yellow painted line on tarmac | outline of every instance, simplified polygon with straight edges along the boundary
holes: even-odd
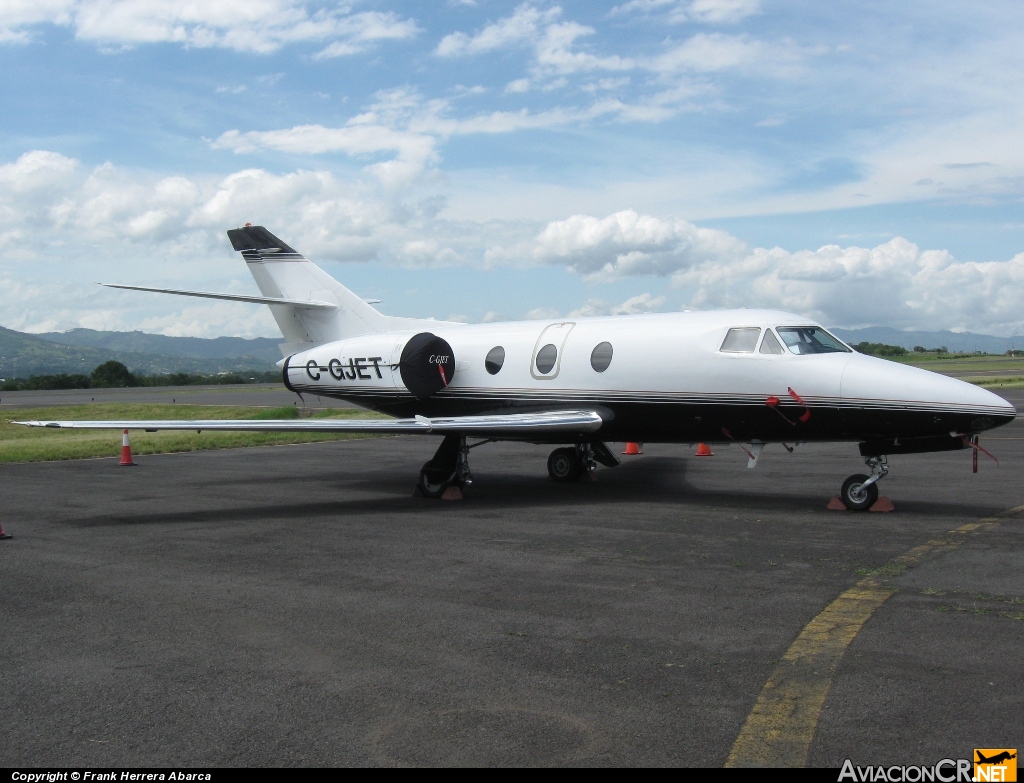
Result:
[[[897,589],[885,582],[925,559],[958,548],[971,536],[997,527],[1004,519],[1024,513],[1024,504],[988,518],[966,524],[909,551],[891,561],[844,592],[807,624],[786,652],[768,679],[733,746],[726,762],[725,767],[794,767],[805,766],[824,702],[841,659],[859,631],[872,615]]]
[[[845,651],[863,625],[877,608],[888,599],[894,590],[871,579],[863,579],[833,602],[806,626],[787,651],[769,678],[733,746],[725,767],[795,767],[805,765],[808,752],[835,670]]]

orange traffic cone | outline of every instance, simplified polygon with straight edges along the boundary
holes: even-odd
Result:
[[[0,524],[0,540],[11,539],[13,536],[10,534],[4,532],[3,527],[1,522]]]
[[[640,447],[640,444],[636,442],[627,442],[626,446],[626,450],[621,454],[626,455],[640,455],[643,453]]]
[[[135,466],[132,455],[128,429],[124,429],[123,433],[120,466]]]
[[[699,443],[695,456],[700,457],[707,457],[714,456],[709,445],[705,443]]]
[[[463,493],[460,487],[456,484],[453,484],[447,487],[441,497],[442,500],[447,500],[451,501],[464,499]]]

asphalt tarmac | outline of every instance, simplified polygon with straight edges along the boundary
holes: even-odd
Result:
[[[0,766],[385,765],[723,765],[765,683],[802,629],[838,596],[876,568],[897,590],[857,632],[834,674],[806,759],[813,766],[921,764],[971,756],[973,749],[1024,746],[1020,706],[1024,701],[1024,515],[1007,515],[902,572],[885,564],[947,531],[1024,505],[1024,423],[1018,421],[981,440],[1001,464],[983,458],[974,475],[969,452],[894,457],[881,490],[897,507],[896,513],[829,512],[824,507],[847,475],[864,471],[855,446],[768,447],[753,471],[738,447],[716,447],[714,458],[693,458],[691,447],[651,445],[616,469],[599,469],[594,481],[559,486],[546,479],[547,447],[492,443],[471,452],[476,481],[463,502],[431,501],[411,496],[418,469],[437,445],[431,437],[405,437],[144,457],[134,469],[117,467],[118,436],[112,439],[112,459],[0,466],[0,523],[15,538],[0,542]]]

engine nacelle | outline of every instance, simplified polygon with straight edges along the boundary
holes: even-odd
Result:
[[[448,385],[454,376],[455,368],[455,360],[451,346],[442,338],[428,332],[424,332],[415,335],[407,341],[402,351],[399,364],[401,377],[406,388],[419,400],[425,400]]]

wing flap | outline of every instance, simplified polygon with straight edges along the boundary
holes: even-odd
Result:
[[[514,414],[427,418],[422,416],[403,419],[306,419],[270,420],[107,420],[55,421],[37,420],[11,422],[25,426],[70,429],[130,429],[152,431],[166,430],[346,433],[407,434],[451,433],[483,436],[520,438],[549,433],[588,433],[598,430],[604,421],[595,411],[577,410]]]

